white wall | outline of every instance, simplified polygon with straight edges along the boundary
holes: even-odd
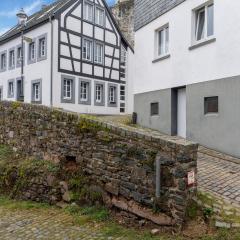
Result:
[[[126,113],[131,114],[133,113],[134,105],[134,96],[133,92],[134,88],[134,81],[133,83],[134,77],[134,70],[135,66],[134,57],[134,53],[130,50],[132,49],[128,48],[127,55],[127,61],[126,78],[126,82],[127,80],[126,87],[127,91],[126,92]]]
[[[240,6],[240,1],[236,0],[214,0],[215,16],[215,33],[214,35],[217,41],[190,51],[189,48],[191,46],[192,10],[207,1],[204,0],[189,0],[181,4],[136,32],[135,37],[135,48],[134,89],[134,93],[139,93],[161,89],[170,88],[189,84],[217,79],[232,76],[240,75],[240,16],[239,12]],[[154,60],[154,42],[155,30],[169,22],[170,46],[170,58],[154,63],[151,62]]]
[[[31,81],[33,80],[42,79],[42,104],[46,105],[50,105],[50,57],[51,59],[50,52],[51,54],[50,47],[50,23],[44,25],[25,34],[26,37],[32,38],[36,38],[41,35],[47,33],[47,59],[42,61],[37,62],[29,65],[27,60],[28,56],[28,43],[25,42],[25,53],[24,76],[24,101],[30,104],[31,100]],[[0,86],[3,86],[3,100],[16,100],[16,78],[21,77],[21,67],[13,69],[14,70],[8,70],[9,56],[7,52],[7,70],[4,72],[0,72]],[[0,46],[0,52],[11,48],[21,44],[21,39],[22,38],[18,37]],[[15,79],[15,91],[14,98],[7,98],[8,86],[8,79]],[[15,59],[16,57],[16,51],[15,53]]]

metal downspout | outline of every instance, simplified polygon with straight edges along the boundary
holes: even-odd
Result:
[[[52,16],[50,16],[49,19],[51,26],[51,57],[50,72],[50,106],[53,107],[53,27]]]

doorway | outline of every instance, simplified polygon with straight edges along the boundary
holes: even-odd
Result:
[[[186,88],[181,88],[177,90],[177,135],[181,137],[186,138]]]
[[[23,80],[22,79],[18,79],[17,82],[17,101],[22,101],[23,102],[24,101],[23,86]]]

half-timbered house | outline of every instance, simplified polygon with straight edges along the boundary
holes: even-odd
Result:
[[[0,37],[0,98],[6,100],[23,101],[28,103],[41,104],[65,109],[82,113],[107,114],[118,114],[132,111],[131,83],[128,85],[130,73],[127,66],[132,57],[132,50],[121,33],[107,5],[105,0],[59,0],[48,6],[43,6],[40,11],[28,17],[21,10],[19,23]]]

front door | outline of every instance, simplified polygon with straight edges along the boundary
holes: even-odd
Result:
[[[21,80],[17,80],[17,101],[24,101],[23,88],[23,81]]]
[[[186,138],[186,88],[180,88],[182,89],[178,89],[178,94],[177,103],[178,101],[177,108],[177,135],[181,137]]]

